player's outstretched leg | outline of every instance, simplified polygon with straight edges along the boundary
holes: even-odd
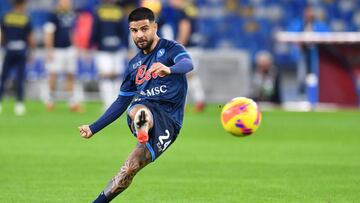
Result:
[[[107,203],[109,202],[126,189],[128,188],[137,172],[138,172],[149,163],[151,162],[151,157],[150,153],[144,144],[140,144],[138,143],[136,147],[129,156],[124,165],[120,169],[117,175],[109,182],[107,186],[104,190],[94,202],[95,203]]]
[[[149,109],[144,106],[140,105],[135,107],[130,111],[129,115],[133,122],[134,129],[137,133],[138,138],[139,142],[136,147],[129,156],[124,165],[120,169],[117,175],[109,182],[107,186],[94,202],[95,203],[105,203],[109,202],[122,192],[129,187],[135,175],[144,167],[151,162],[151,155],[145,145],[146,141],[143,143],[140,142],[139,138],[139,134],[143,133],[142,136],[146,135],[146,140],[148,139],[148,131],[152,128],[153,124],[152,115]],[[142,140],[145,140],[143,137]]]

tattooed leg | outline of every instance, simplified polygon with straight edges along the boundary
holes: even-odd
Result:
[[[129,156],[125,163],[120,169],[119,173],[112,179],[104,190],[104,193],[107,199],[110,201],[123,191],[128,188],[128,187],[131,183],[135,175],[144,167],[151,162],[151,157],[150,153],[144,144],[137,144],[136,148],[135,148]]]
[[[99,196],[93,203],[98,203],[109,202],[126,189],[128,188],[137,172],[151,162],[151,155],[147,148],[145,144],[148,138],[148,132],[153,126],[153,121],[152,114],[148,108],[142,105],[137,105],[130,111],[129,115],[132,121],[132,126],[133,130],[137,132],[138,141],[139,141],[135,149],[131,153],[127,159],[125,163],[120,169],[117,175],[111,180],[103,191]],[[142,135],[142,139],[139,139],[139,135]]]

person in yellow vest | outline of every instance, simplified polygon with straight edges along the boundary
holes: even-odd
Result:
[[[198,65],[197,56],[201,55],[201,50],[199,46],[201,38],[198,33],[197,16],[197,8],[188,1],[178,0],[169,0],[167,5],[163,5],[158,15],[159,35],[160,36],[166,39],[174,40],[183,45],[187,48],[192,57],[195,68],[195,71],[188,74],[189,90],[190,96],[194,99],[195,103],[195,112],[202,112],[205,108],[205,93],[202,84],[201,80],[198,76],[196,69]]]
[[[112,103],[114,99],[118,96],[119,88],[125,68],[126,51],[128,46],[128,30],[125,15],[121,8],[115,4],[113,0],[103,0],[97,9],[94,16],[91,39],[91,46],[96,47],[97,51],[95,54],[95,63],[99,77],[99,88],[100,94],[103,104],[103,109],[106,110]]]
[[[5,54],[4,60],[2,65],[2,69],[0,87],[0,113],[3,111],[1,103],[4,95],[5,84],[8,79],[10,73],[14,68],[16,71],[16,103],[14,109],[14,113],[20,116],[26,114],[26,108],[24,104],[25,87],[25,69],[26,63],[28,56],[29,47],[34,47],[34,41],[32,35],[32,28],[29,17],[26,13],[26,0],[13,0],[13,10],[7,13],[1,20],[1,44],[4,46]]]

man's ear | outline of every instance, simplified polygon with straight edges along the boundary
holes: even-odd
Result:
[[[157,31],[158,27],[158,25],[155,21],[154,24],[154,26],[153,24],[155,31]]]

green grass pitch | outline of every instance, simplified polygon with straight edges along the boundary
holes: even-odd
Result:
[[[226,203],[236,202],[263,203],[267,202],[282,203],[300,202],[309,203],[325,203],[360,202],[360,111],[296,113],[277,111],[263,112],[263,119],[260,128],[254,135],[244,138],[237,138],[225,133],[222,129],[219,119],[220,108],[213,104],[202,114],[197,114],[187,111],[184,120],[184,126],[176,142],[156,162],[149,165],[136,176],[132,185],[112,202],[150,203]],[[13,115],[11,101],[4,101],[4,111],[0,116],[0,202],[8,203],[17,202],[65,202],[70,203],[91,202],[105,186],[108,181],[117,171],[137,142],[131,135],[125,122],[124,116],[89,140],[82,139],[78,134],[77,125],[90,123],[100,115],[100,103],[87,103],[85,114],[75,114],[68,111],[64,103],[59,104],[54,112],[46,113],[42,104],[28,101],[28,114],[22,118]]]

